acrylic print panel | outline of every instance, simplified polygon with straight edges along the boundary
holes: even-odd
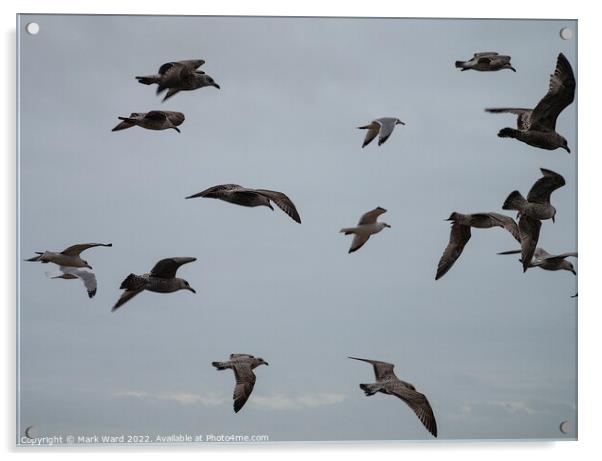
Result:
[[[576,115],[577,23],[571,20],[520,20],[20,15],[18,19],[19,210],[18,443],[22,445],[122,443],[498,439],[577,439],[576,381],[577,121]],[[36,35],[25,29],[36,22]]]

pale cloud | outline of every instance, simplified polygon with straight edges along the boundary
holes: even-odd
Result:
[[[166,393],[155,393],[155,394],[142,391],[120,391],[113,394],[116,397],[135,398],[135,399],[151,401],[170,401],[178,403],[185,406],[190,405],[218,406],[232,399],[214,394],[203,394],[182,392]]]
[[[543,412],[540,410],[538,410],[530,406],[526,403],[521,401],[495,401],[488,403],[491,405],[505,410],[510,413],[514,414],[519,413],[525,413],[530,415]]]
[[[277,394],[269,396],[256,396],[253,400],[253,404],[266,408],[280,410],[310,408],[337,404],[345,400],[347,396],[343,394],[335,393],[308,393],[294,396],[282,394]]]
[[[346,395],[337,393],[307,393],[303,394],[295,395],[276,394],[268,396],[255,395],[251,398],[250,403],[267,409],[282,410],[309,408],[338,404],[346,399]],[[131,390],[114,392],[112,396],[123,398],[130,398],[148,401],[170,401],[187,406],[191,405],[216,406],[231,402],[232,397],[223,395],[182,392],[160,393],[151,393],[143,391]]]

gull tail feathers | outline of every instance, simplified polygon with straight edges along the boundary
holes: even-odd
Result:
[[[149,85],[156,83],[159,83],[161,77],[157,75],[152,75],[150,76],[138,76],[134,77],[142,84]]]
[[[216,367],[219,370],[223,370],[229,368],[229,366],[227,363],[223,362],[212,362],[212,366]]]
[[[366,396],[370,396],[375,394],[376,393],[380,390],[380,385],[378,384],[360,384],[359,387],[364,391]]]
[[[515,129],[509,128],[502,128],[498,133],[498,137],[505,138],[518,138],[520,131]]]

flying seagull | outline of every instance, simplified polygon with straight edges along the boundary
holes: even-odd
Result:
[[[54,252],[48,251],[40,252],[36,252],[37,256],[25,260],[30,262],[53,263],[60,266],[76,268],[86,268],[93,269],[88,263],[80,257],[80,253],[90,248],[99,246],[112,247],[111,243],[106,244],[102,243],[86,243],[84,244],[77,244],[69,247],[60,252]]]
[[[543,248],[537,247],[534,252],[533,257],[528,265],[529,268],[534,267],[539,267],[542,269],[552,271],[565,270],[571,272],[576,276],[576,272],[572,263],[566,260],[567,257],[578,257],[578,252],[570,252],[554,255],[547,253]],[[522,253],[522,250],[513,250],[509,251],[501,252],[497,255],[505,255]]]
[[[141,83],[146,85],[157,84],[157,94],[161,93],[167,89],[168,91],[162,102],[181,91],[189,91],[208,86],[212,86],[220,89],[220,86],[208,75],[197,69],[206,61],[200,59],[164,63],[159,69],[158,74],[145,76],[137,76],[136,79]]]
[[[113,128],[112,131],[118,131],[137,126],[151,130],[158,130],[173,129],[180,133],[180,131],[177,127],[182,124],[185,119],[184,113],[179,112],[154,110],[146,113],[131,113],[129,117],[118,117],[118,119],[123,121]]]
[[[230,361],[222,362],[212,362],[212,365],[219,370],[232,369],[234,372],[236,382],[233,395],[234,403],[233,405],[235,413],[241,410],[250,396],[255,385],[256,379],[253,369],[261,365],[270,365],[264,359],[247,354],[230,354]]]
[[[196,194],[184,198],[187,199],[201,197],[219,199],[231,203],[243,206],[250,207],[265,206],[273,210],[272,201],[296,222],[301,224],[301,219],[293,202],[284,193],[270,190],[246,188],[236,184],[224,184],[214,186]]]
[[[455,61],[455,67],[459,68],[463,71],[469,70],[482,71],[486,72],[489,71],[497,71],[505,69],[509,69],[516,73],[516,71],[510,63],[511,57],[506,55],[500,55],[496,52],[482,52],[478,53],[475,53],[471,59],[467,61]]]
[[[563,149],[570,153],[567,140],[555,131],[557,118],[564,109],[573,102],[576,83],[572,68],[566,57],[561,52],[558,57],[555,72],[551,75],[548,92],[533,109],[517,108],[486,108],[486,112],[497,113],[511,113],[517,116],[517,129],[509,128],[504,128],[498,133],[498,137],[508,137],[516,139],[532,146],[548,150]]]
[[[348,358],[363,361],[372,364],[373,366],[376,379],[376,383],[370,384],[360,384],[360,388],[364,391],[367,397],[379,392],[389,395],[393,395],[404,401],[414,412],[428,431],[435,437],[437,437],[437,426],[433,411],[425,395],[417,391],[413,385],[407,382],[401,380],[394,374],[394,364],[378,361],[352,357]]]
[[[152,269],[150,273],[139,275],[131,273],[126,277],[121,284],[120,289],[125,290],[117,302],[111,310],[114,311],[138,294],[145,290],[158,293],[171,293],[180,290],[187,290],[196,293],[196,292],[185,279],[175,277],[177,271],[180,266],[197,260],[195,257],[173,257],[160,260]]]
[[[484,213],[464,214],[453,212],[447,220],[452,222],[451,230],[448,244],[443,253],[438,264],[435,280],[439,279],[448,272],[462,253],[465,246],[471,237],[471,227],[483,229],[497,227],[501,227],[507,230],[516,240],[520,242],[520,234],[519,229],[515,221],[510,217],[496,213]]]
[[[385,117],[374,120],[369,124],[364,126],[358,127],[358,129],[364,129],[368,130],[362,146],[363,149],[367,145],[379,134],[378,146],[387,141],[397,124],[405,125],[406,124],[397,118],[389,117]]]
[[[50,272],[46,272],[47,276],[52,279],[57,279],[59,278],[68,280],[71,279],[81,279],[87,291],[89,298],[93,298],[97,291],[97,283],[95,275],[91,270],[84,268],[60,266],[59,271]]]
[[[550,170],[542,168],[540,170],[543,176],[537,180],[531,188],[526,199],[522,195],[518,190],[513,191],[507,198],[504,203],[502,208],[506,210],[517,210],[519,213],[519,223],[520,239],[522,254],[523,271],[526,271],[533,257],[538,242],[541,226],[541,220],[551,219],[555,222],[556,209],[551,205],[550,200],[551,193],[557,189],[565,185],[565,181],[562,176]]]
[[[361,218],[357,226],[352,228],[344,228],[339,231],[347,235],[354,234],[354,238],[348,253],[356,252],[360,248],[367,242],[371,235],[378,233],[385,228],[392,228],[389,224],[382,222],[377,222],[378,217],[388,211],[382,207],[378,207],[364,214]]]

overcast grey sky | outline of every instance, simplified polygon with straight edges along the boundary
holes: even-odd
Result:
[[[558,426],[562,420],[576,421],[576,299],[576,279],[571,273],[531,270],[524,275],[516,257],[495,254],[518,247],[510,235],[501,229],[475,231],[461,258],[447,275],[435,283],[435,268],[450,234],[446,219],[451,212],[501,211],[503,201],[514,188],[526,194],[544,166],[563,175],[568,183],[551,196],[558,211],[556,223],[544,222],[539,243],[550,252],[576,251],[576,103],[561,113],[556,129],[567,138],[573,153],[540,150],[496,135],[498,129],[515,124],[514,116],[486,114],[483,109],[490,106],[533,107],[544,95],[559,52],[564,52],[576,71],[576,40],[561,41],[559,29],[577,22],[548,21],[46,16],[24,15],[20,27],[35,19],[41,29],[37,36],[20,34],[20,259],[41,250],[59,250],[78,242],[112,242],[114,247],[89,249],[84,256],[94,268],[99,282],[98,295],[90,301],[79,281],[48,280],[43,273],[52,267],[20,262],[20,430],[35,424],[40,434],[268,434],[271,440],[431,439],[405,403],[381,393],[367,399],[357,384],[375,381],[370,365],[346,359],[350,355],[394,362],[397,375],[428,396],[438,421],[439,438],[560,438]],[[199,259],[178,271],[198,291],[166,295],[143,293],[114,313],[110,313],[125,275],[147,272],[160,258],[192,255]],[[181,93],[164,103],[133,76],[153,73],[166,61],[196,58],[207,60],[203,68],[222,86]],[[295,202],[304,223],[299,226],[279,210],[244,208],[214,200],[183,200],[186,196],[223,182],[283,191]],[[256,390],[238,415],[232,409],[233,373],[215,371],[210,362],[225,359],[234,351],[265,357],[271,366],[258,368]],[[154,109],[178,110],[187,115],[181,132],[134,129],[112,133],[117,117]],[[350,239],[337,232],[377,205],[389,210],[381,219],[391,225],[356,253],[347,255]],[[458,72],[453,62],[487,50],[510,54],[517,72]],[[383,115],[404,120],[384,146],[360,148],[365,133],[355,128]]]

